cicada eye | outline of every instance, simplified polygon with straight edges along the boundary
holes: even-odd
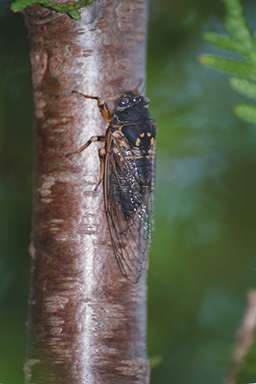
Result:
[[[137,97],[134,97],[133,100],[133,102],[137,102],[138,101]]]
[[[122,97],[121,101],[120,99],[120,104],[121,106],[125,106],[128,105],[129,101],[130,101],[128,97]]]

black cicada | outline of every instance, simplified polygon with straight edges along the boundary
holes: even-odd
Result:
[[[147,262],[147,256],[150,239],[151,226],[152,195],[154,184],[155,154],[155,144],[156,128],[149,114],[148,107],[148,100],[134,91],[123,94],[115,101],[115,107],[112,112],[107,105],[99,97],[84,95],[78,92],[73,91],[89,99],[95,99],[102,115],[108,125],[104,136],[93,136],[74,153],[79,153],[88,147],[91,143],[99,141],[104,142],[104,148],[99,150],[101,168],[100,175],[100,180],[97,186],[103,181],[104,199],[106,213],[111,239],[114,254],[123,275],[133,282],[137,282]]]

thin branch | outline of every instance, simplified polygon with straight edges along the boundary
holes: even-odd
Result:
[[[248,294],[248,302],[243,321],[239,330],[236,343],[234,350],[232,361],[232,366],[230,371],[225,381],[225,384],[235,384],[237,383],[236,379],[244,360],[255,340],[256,324],[256,290],[251,290]]]

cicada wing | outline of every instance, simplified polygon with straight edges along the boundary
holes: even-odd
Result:
[[[114,254],[121,271],[126,278],[135,283],[138,281],[147,264],[147,258],[151,233],[152,194],[154,177],[154,157],[140,158],[137,153],[129,149],[120,146],[119,142],[115,141],[110,149],[106,159],[105,179],[104,183],[106,212]]]

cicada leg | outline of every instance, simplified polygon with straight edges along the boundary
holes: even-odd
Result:
[[[98,135],[100,136],[93,136],[84,144],[81,147],[74,151],[66,154],[67,157],[72,156],[70,155],[78,154],[85,150],[91,144],[97,142],[105,142],[106,138],[106,136]]]
[[[104,120],[108,123],[110,122],[112,117],[112,113],[110,109],[107,104],[101,98],[96,96],[86,95],[74,90],[74,91],[71,92],[82,96],[84,97],[84,98],[96,100],[97,102],[98,107],[102,116]]]
[[[105,162],[106,151],[105,148],[100,148],[98,152],[100,161],[100,174],[99,179],[94,189],[94,191],[96,191],[100,185],[103,180],[104,176]]]

